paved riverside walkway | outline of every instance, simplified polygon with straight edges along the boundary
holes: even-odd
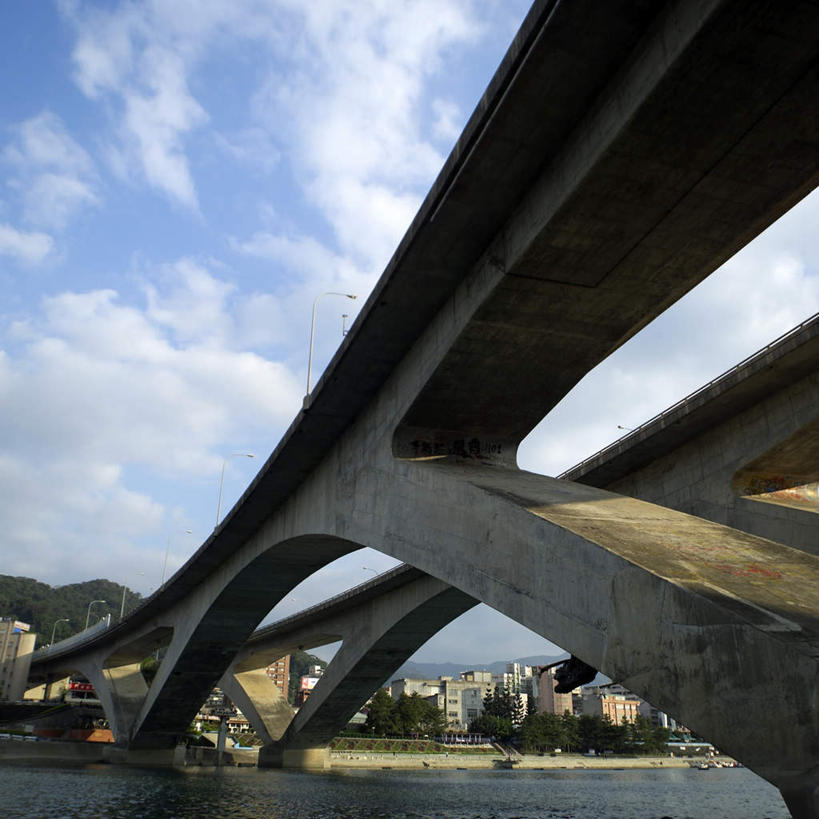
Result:
[[[351,751],[330,752],[330,769],[352,768],[369,769],[393,768],[400,769],[457,769],[461,768],[476,769],[491,769],[505,766],[506,757],[500,755],[456,753],[448,754],[414,754],[370,753]],[[589,757],[579,754],[566,754],[548,755],[529,754],[517,757],[512,769],[538,770],[543,769],[593,769],[688,768],[692,759],[681,757],[629,757],[607,756]]]

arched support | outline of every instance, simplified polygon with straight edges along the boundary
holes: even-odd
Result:
[[[453,620],[477,604],[475,599],[433,578],[424,578],[405,591],[412,592],[397,600],[380,599],[371,605],[371,610],[359,612],[341,647],[280,741],[263,748],[259,756],[259,766],[264,767],[281,766],[300,767],[319,758],[318,749],[326,748],[333,737],[343,730],[366,700],[428,639]]]
[[[496,466],[480,466],[443,460],[403,463],[390,482],[379,472],[377,492],[362,472],[356,490],[379,501],[347,529],[359,540],[375,545],[456,586],[558,644],[696,730],[785,791],[803,795],[815,786],[819,743],[819,557],[664,508],[589,487]]]
[[[107,667],[101,664],[84,664],[82,673],[92,684],[105,714],[117,745],[124,748],[127,744],[131,728],[144,702],[149,689],[141,671],[141,662]]]
[[[280,739],[292,720],[295,712],[275,684],[268,678],[264,667],[234,672],[231,667],[225,673],[218,684],[249,721],[255,732],[265,745]]]
[[[361,546],[335,536],[314,535],[283,541],[272,540],[263,533],[251,541],[253,548],[241,551],[192,592],[183,608],[176,613],[173,638],[134,726],[130,741],[131,748],[171,748],[187,730],[199,707],[222,676],[259,623],[276,603],[313,572],[343,555]]]

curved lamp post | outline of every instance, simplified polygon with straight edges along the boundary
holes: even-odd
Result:
[[[52,631],[51,639],[49,645],[53,644],[55,637],[57,625],[62,622],[66,622],[66,623],[70,622],[69,618],[59,618],[54,624]]]
[[[101,603],[105,604],[108,602],[104,600],[93,600],[89,603],[85,625],[85,629],[89,628],[88,627],[90,617],[91,609],[95,603]]]
[[[223,486],[226,464],[229,458],[240,457],[254,458],[256,456],[251,453],[232,453],[223,459],[223,463],[222,465],[218,500],[216,522],[216,526],[218,526],[221,518],[221,509]]]
[[[354,294],[350,294],[331,291],[326,291],[317,296],[313,303],[312,316],[310,338],[307,379],[306,398],[310,397],[312,364],[314,341],[315,325],[316,315],[318,303],[321,298],[328,295],[343,297],[354,300],[358,297]]]

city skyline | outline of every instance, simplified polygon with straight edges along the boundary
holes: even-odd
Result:
[[[0,199],[0,271],[5,289],[0,377],[5,439],[0,458],[0,513],[6,524],[1,571],[57,585],[103,577],[149,594],[187,559],[213,530],[223,469],[222,515],[227,512],[262,465],[301,406],[306,381],[311,307],[322,291],[356,294],[357,300],[321,300],[316,329],[313,384],[341,340],[343,313],[351,325],[494,71],[527,9],[527,3],[420,2],[400,8],[342,2],[299,8],[286,3],[249,0],[209,5],[69,2],[11,7],[3,35],[7,74],[16,78],[3,103],[0,154],[5,184]],[[714,377],[819,310],[819,249],[810,229],[819,206],[814,193],[594,371],[532,432],[518,454],[521,468],[556,475]],[[548,643],[482,606],[435,636],[416,656],[432,662],[462,650],[468,664],[487,651],[512,657],[553,653]],[[274,611],[274,620],[366,580],[397,561],[367,550],[338,561],[294,590]]]

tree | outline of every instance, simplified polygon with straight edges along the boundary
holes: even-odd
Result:
[[[560,718],[561,724],[561,748],[569,752],[575,751],[581,747],[579,724],[578,718],[566,711]]]
[[[382,737],[396,732],[395,727],[395,721],[396,703],[384,689],[379,689],[374,695],[369,703],[367,719],[365,725],[365,731]]]
[[[500,740],[509,740],[514,734],[514,728],[512,724],[511,719],[497,716],[491,714],[483,713],[470,723],[469,728],[470,732],[483,734],[490,737]]]

